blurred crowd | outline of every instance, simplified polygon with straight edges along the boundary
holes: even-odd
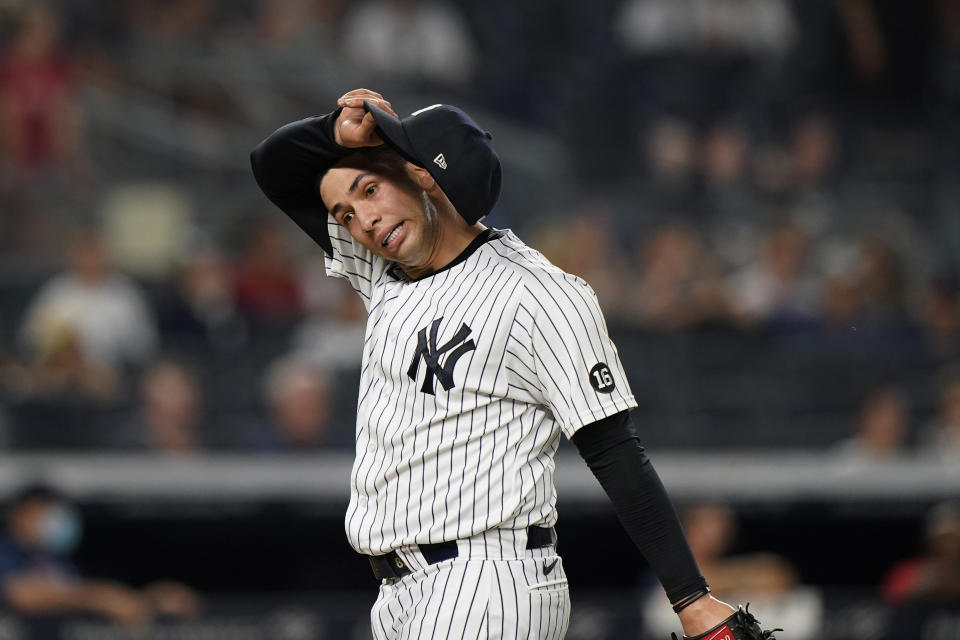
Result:
[[[324,276],[321,254],[255,190],[246,155],[258,140],[284,122],[328,110],[342,91],[368,85],[407,109],[442,100],[463,105],[493,130],[506,164],[505,194],[488,224],[513,228],[555,263],[592,284],[617,336],[696,341],[704,334],[782,354],[786,370],[800,354],[839,363],[849,356],[884,363],[871,385],[850,388],[834,450],[845,457],[878,458],[914,450],[960,461],[960,184],[955,178],[960,165],[960,8],[953,0],[602,0],[585,4],[394,0],[180,0],[0,1],[0,440],[11,448],[186,452],[212,450],[279,452],[350,446],[364,313],[358,297]],[[628,370],[648,367],[625,356]]]
[[[738,546],[740,516],[730,504],[710,502],[690,504],[681,509],[681,519],[692,551],[713,592],[720,598],[750,603],[754,610],[775,618],[794,638],[811,640],[828,634],[840,638],[870,638],[876,640],[898,640],[927,635],[948,638],[956,635],[956,613],[960,600],[960,504],[954,499],[933,504],[927,509],[918,527],[919,542],[915,553],[883,569],[878,591],[881,607],[873,609],[863,620],[835,625],[830,610],[842,609],[819,586],[803,583],[803,569],[779,553],[767,550],[747,551]],[[653,640],[671,632],[673,621],[672,610],[650,575],[640,591],[642,611],[641,638]]]

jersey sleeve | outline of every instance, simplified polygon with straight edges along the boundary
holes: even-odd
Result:
[[[387,261],[375,255],[367,249],[355,242],[348,231],[327,214],[328,218],[328,232],[332,250],[325,255],[325,266],[327,275],[346,279],[362,298],[369,312],[373,285],[382,277],[388,265]]]
[[[560,271],[552,272],[547,271],[536,274],[526,282],[526,291],[517,313],[517,325],[528,328],[524,332],[527,349],[515,350],[529,362],[517,370],[525,373],[515,384],[526,388],[530,394],[546,405],[558,421],[566,437],[571,437],[580,428],[621,411],[632,409],[637,406],[616,348],[608,334],[607,327],[596,296],[591,287],[582,279]]]

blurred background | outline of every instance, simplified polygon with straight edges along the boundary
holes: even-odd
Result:
[[[742,601],[788,639],[960,639],[960,402],[960,3],[956,0],[446,0],[0,0],[0,495],[6,515],[0,545],[0,638],[19,639],[221,638],[302,640],[370,638],[367,617],[377,586],[365,561],[348,549],[343,532],[364,315],[356,295],[323,276],[322,252],[258,192],[249,169],[248,151],[282,123],[331,110],[340,94],[359,86],[379,90],[402,115],[437,101],[458,104],[492,132],[505,166],[504,196],[486,223],[515,231],[562,268],[587,278],[600,298],[639,403],[633,419],[681,511],[692,546],[718,596]],[[559,458],[560,548],[572,582],[574,639],[666,638],[676,620],[585,465],[565,442]]]

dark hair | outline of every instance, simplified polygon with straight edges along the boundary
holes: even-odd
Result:
[[[32,482],[17,489],[10,497],[8,501],[8,512],[11,512],[24,505],[35,501],[58,502],[65,502],[66,498],[59,490],[48,484],[40,482]]]
[[[407,171],[406,166],[407,161],[389,145],[384,144],[376,147],[363,147],[357,149],[337,162],[330,168],[349,168],[368,171],[395,181],[404,186],[417,190],[419,188]],[[319,187],[326,171],[317,178],[317,190],[319,193]]]

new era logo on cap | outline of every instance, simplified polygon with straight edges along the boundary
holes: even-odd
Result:
[[[458,212],[469,224],[473,224],[490,213],[500,193],[501,179],[501,167],[499,159],[491,143],[491,136],[461,110],[449,105],[431,105],[402,120],[366,99],[363,106],[373,115],[379,136],[408,161],[427,170]]]

